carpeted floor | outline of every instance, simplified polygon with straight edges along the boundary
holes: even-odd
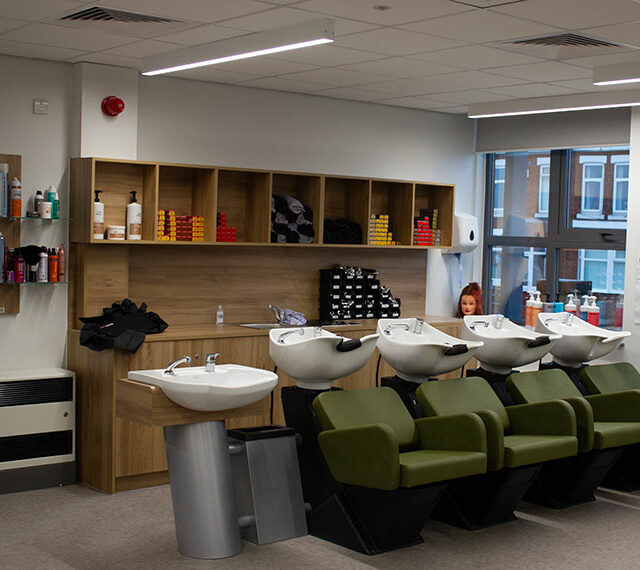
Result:
[[[14,570],[48,569],[180,569],[203,568],[238,569],[396,569],[519,569],[637,570],[640,566],[640,492],[632,494],[601,490],[595,502],[559,511],[523,504],[517,521],[480,531],[470,532],[431,521],[423,530],[424,544],[372,557],[361,555],[309,536],[293,540],[262,546],[245,543],[243,552],[234,558],[208,561],[183,558],[176,551],[169,486],[132,491],[109,496],[79,485],[0,496],[0,568]]]

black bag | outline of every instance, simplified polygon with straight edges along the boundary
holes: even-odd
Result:
[[[93,350],[100,351],[111,348],[117,348],[129,353],[135,353],[144,340],[146,334],[161,333],[168,327],[167,323],[155,313],[146,311],[147,306],[144,302],[139,307],[129,299],[125,299],[120,303],[113,303],[110,308],[104,308],[102,316],[79,318],[84,324],[80,334],[80,344]]]

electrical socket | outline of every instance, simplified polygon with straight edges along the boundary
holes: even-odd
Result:
[[[48,115],[48,100],[43,98],[33,98],[33,114]]]

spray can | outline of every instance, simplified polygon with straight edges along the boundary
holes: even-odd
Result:
[[[577,308],[576,304],[574,300],[574,294],[570,293],[567,296],[566,305],[565,303],[564,310],[565,312],[570,313],[576,316],[577,316]]]
[[[534,293],[534,299],[532,305],[531,329],[535,328],[538,319],[538,315],[542,312],[543,306],[541,299],[541,293],[537,289]]]
[[[589,303],[587,309],[587,321],[591,324],[595,326],[599,326],[600,309],[596,303],[596,296],[594,295],[588,298]]]
[[[579,309],[580,313],[579,315],[581,319],[586,321],[587,319],[588,307],[588,303],[589,295],[583,295],[582,298],[582,304],[581,304]]]
[[[525,328],[533,328],[532,323],[532,310],[534,298],[534,291],[529,291],[529,297],[525,304]]]
[[[40,260],[38,265],[37,274],[37,283],[44,283],[48,282],[48,255],[46,247],[42,247],[40,254]]]
[[[10,185],[10,211],[9,215],[12,217],[21,217],[22,209],[22,186],[20,180],[15,176]]]
[[[48,258],[48,270],[49,282],[58,282],[59,261],[59,257],[55,249],[53,248],[49,251]]]

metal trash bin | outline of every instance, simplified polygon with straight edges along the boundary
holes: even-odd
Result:
[[[238,517],[240,525],[242,538],[256,544],[264,544],[299,537],[308,534],[305,509],[298,463],[295,434],[294,430],[288,427],[273,425],[228,430],[232,476]]]

